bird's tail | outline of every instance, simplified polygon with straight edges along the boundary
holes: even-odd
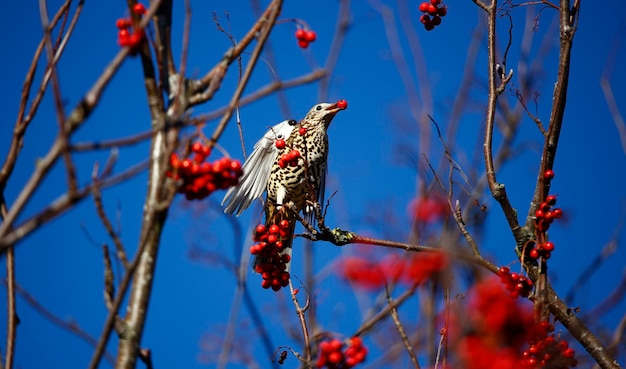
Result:
[[[265,225],[260,225],[256,227],[254,238],[255,243],[250,250],[255,255],[252,265],[254,271],[262,275],[262,287],[267,288],[271,288],[276,291],[289,284],[290,272],[289,274],[292,249],[292,245],[296,221],[295,217],[291,212],[284,208],[277,210],[274,205],[268,204],[266,208],[266,218]]]

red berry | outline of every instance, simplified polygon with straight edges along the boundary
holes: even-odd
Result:
[[[284,219],[282,220],[281,220],[279,224],[280,228],[285,229],[289,228],[290,224],[290,222],[288,220]]]
[[[538,209],[537,211],[536,209],[535,215],[537,219],[543,219],[545,216],[546,215],[545,212],[540,209]]]
[[[275,244],[278,240],[278,236],[275,234],[271,234],[268,236],[268,240],[267,243],[270,244]]]
[[[566,358],[573,358],[575,355],[575,351],[571,348],[566,348],[562,353],[562,355]]]
[[[441,23],[441,19],[438,15],[434,15],[432,19],[432,23],[435,25],[440,25]]]
[[[428,4],[428,7],[427,12],[431,15],[433,16],[436,15],[438,10],[436,6],[432,4]]]
[[[555,248],[554,243],[550,242],[547,242],[542,245],[542,247],[543,249],[548,252],[552,252],[554,249]]]
[[[303,29],[297,29],[295,33],[295,37],[299,40],[305,40],[306,35],[306,31]]]
[[[341,352],[335,351],[333,352],[331,352],[328,356],[328,362],[335,365],[339,364],[343,358],[343,354],[342,356]]]
[[[286,143],[284,139],[277,139],[275,143],[276,148],[280,150],[284,149],[286,145]]]
[[[257,234],[262,234],[266,232],[267,230],[265,225],[260,224],[256,226],[255,230]]]
[[[338,100],[337,104],[337,108],[345,110],[346,109],[347,109],[348,104],[346,100],[340,99],[342,100]]]
[[[278,226],[274,224],[269,227],[269,233],[272,234],[278,234],[280,230]]]
[[[234,160],[230,162],[230,169],[235,172],[239,172],[242,168],[241,162],[238,160]]]
[[[555,174],[553,170],[549,169],[546,169],[544,173],[544,178],[548,180],[550,180],[554,178]]]
[[[191,147],[191,151],[195,153],[202,153],[202,143],[198,142],[194,142]]]
[[[304,49],[308,47],[309,46],[309,42],[305,40],[299,40],[298,42],[298,46]]]
[[[531,259],[535,259],[539,258],[539,253],[537,249],[532,249],[529,253],[529,257],[533,258]]]
[[[441,0],[430,0],[430,3],[434,5],[439,5],[441,2]]]
[[[429,3],[427,2],[422,2],[419,6],[419,11],[422,12],[426,12],[428,11]]]
[[[130,35],[128,30],[126,29],[121,29],[118,33],[118,41],[119,45],[123,47],[131,45],[130,44]]]
[[[430,15],[424,14],[420,17],[420,22],[425,25],[431,23]]]
[[[554,218],[558,218],[557,219],[562,217],[563,213],[562,209],[558,208],[557,208],[552,211],[552,213]]]
[[[142,42],[143,38],[143,34],[139,32],[135,32],[129,36],[129,47],[134,48],[136,47]]]
[[[550,195],[548,197],[547,195],[545,202],[552,206],[553,205],[555,205],[557,200],[555,195]]]
[[[443,17],[447,15],[447,6],[443,6],[443,7],[438,8],[437,13],[440,17]]]
[[[131,25],[131,23],[129,19],[125,18],[121,18],[116,21],[116,27],[121,30],[129,28]]]
[[[305,33],[305,37],[304,39],[309,42],[314,42],[316,39],[316,33],[313,31],[308,31]]]
[[[307,130],[305,127],[300,127],[299,130],[299,134],[301,135],[305,135]]]
[[[141,3],[136,3],[133,8],[134,13],[138,15],[143,15],[146,13],[146,9],[144,5]]]

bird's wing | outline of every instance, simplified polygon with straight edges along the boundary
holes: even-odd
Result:
[[[245,162],[242,168],[243,174],[238,185],[230,188],[225,195],[221,205],[225,205],[225,213],[230,214],[234,213],[238,216],[249,207],[252,202],[261,196],[266,189],[272,167],[277,157],[279,150],[275,145],[276,138],[288,138],[295,126],[294,121],[285,120],[270,128],[260,140],[255,144],[252,152]]]

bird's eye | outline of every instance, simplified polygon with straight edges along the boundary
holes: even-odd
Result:
[[[283,138],[283,135],[277,135],[277,139],[279,139]]]
[[[316,108],[317,112],[318,111],[322,110],[322,106],[320,105],[319,104]]]
[[[297,123],[297,121],[292,119],[293,120],[289,120],[288,123],[290,126],[295,126]]]

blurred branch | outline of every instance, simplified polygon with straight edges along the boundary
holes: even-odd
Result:
[[[47,154],[37,162],[35,169],[28,180],[22,187],[21,191],[13,203],[9,208],[6,218],[0,227],[0,249],[22,237],[9,240],[7,236],[15,221],[50,170],[64,152],[66,148],[64,137],[73,134],[84,122],[90,115],[99,102],[104,90],[123,62],[130,52],[130,48],[126,47],[120,50],[110,63],[106,66],[104,71],[85,95],[79,102],[63,123],[63,134],[58,134]],[[154,12],[154,7],[157,6],[160,0],[155,0],[151,8],[148,12],[148,15]],[[144,27],[149,22],[149,15],[141,21],[140,27]],[[84,198],[77,193],[76,196],[69,197],[75,200]]]
[[[621,145],[624,152],[626,155],[626,123],[622,114],[615,100],[615,98],[611,84],[611,78],[614,66],[621,49],[620,46],[624,39],[624,24],[622,21],[622,27],[613,37],[610,54],[607,56],[607,60],[600,80],[600,84],[607,104],[620,138]]]
[[[113,242],[116,248],[116,255],[121,262],[125,269],[128,267],[128,261],[125,250],[120,238],[116,233],[111,222],[105,212],[101,193],[97,176],[97,166],[95,166],[92,178],[93,185],[92,188],[92,195],[98,215],[102,223]]]
[[[227,109],[210,138],[209,145],[211,147],[217,142],[231,117],[234,109],[239,105],[240,98],[249,80],[262,51],[264,44],[267,40],[276,20],[280,13],[282,8],[282,0],[274,0],[268,7],[265,15],[258,21],[260,34],[257,45],[253,51],[239,83],[232,96]]]
[[[85,342],[92,346],[96,346],[97,340],[92,336],[81,328],[77,322],[73,320],[62,319],[53,313],[44,306],[33,296],[20,285],[16,283],[15,287],[16,291],[24,300],[29,305],[44,318],[54,325],[73,334]],[[113,356],[109,353],[105,353],[105,357],[108,362],[112,364],[114,360]],[[9,280],[5,279],[1,279],[2,283],[7,284]]]
[[[18,113],[13,132],[11,143],[3,165],[0,171],[0,192],[3,192],[7,182],[14,168],[19,153],[23,145],[23,139],[30,122],[34,118],[47,87],[51,72],[52,65],[56,65],[65,49],[64,47],[59,48],[55,54],[54,61],[47,64],[45,73],[35,96],[32,102],[28,115],[24,116],[27,104],[37,67],[38,62],[44,47],[47,37],[44,35],[37,48],[34,55],[29,69],[24,80]],[[53,29],[57,24],[63,15],[68,15],[71,0],[66,0],[49,23],[48,28]]]
[[[287,81],[276,80],[260,88],[239,100],[239,107],[247,105],[271,94],[279,90],[287,89],[314,82],[324,77],[328,72],[323,69],[319,69],[307,74]],[[70,149],[76,151],[85,151],[107,149],[112,147],[127,146],[133,145],[151,138],[155,133],[154,129],[124,137],[98,142],[82,142],[70,144]],[[192,118],[187,121],[167,122],[161,129],[186,125],[194,125],[213,120],[221,116],[228,110],[228,106],[223,106],[209,113],[199,115]]]
[[[390,294],[389,288],[386,284],[386,295],[389,306],[391,306],[391,316],[394,322],[394,324],[399,334],[409,356],[414,368],[420,369],[420,365],[414,352],[411,343],[401,322],[398,314],[397,309],[393,304],[393,300]]]
[[[552,102],[551,115],[549,122],[548,130],[544,143],[540,168],[534,195],[526,220],[525,229],[534,230],[533,217],[538,207],[549,191],[550,185],[549,181],[545,181],[543,173],[548,169],[553,169],[554,162],[564,116],[569,80],[569,72],[571,61],[571,52],[574,35],[576,30],[570,23],[570,4],[569,0],[560,0],[560,40],[558,69]]]
[[[234,46],[228,49],[224,54],[221,61],[199,80],[191,82],[191,88],[189,101],[189,106],[196,105],[211,99],[220,86],[223,79],[230,64],[235,61],[254,39],[258,37],[258,44],[262,46],[265,41],[263,37],[263,31],[269,32],[273,26],[282,6],[282,0],[273,0],[267,7],[265,11],[256,23],[242,39]],[[244,81],[243,86],[246,86]]]
[[[329,92],[331,76],[337,64],[341,50],[351,23],[350,0],[340,0],[337,20],[333,34],[334,35],[324,65],[324,69],[327,73],[325,75],[320,81],[318,97],[317,101],[327,101]]]
[[[5,252],[7,248],[31,233],[39,227],[72,208],[72,206],[91,194],[94,186],[92,183],[76,191],[73,196],[67,193],[60,196],[38,213],[21,223],[13,229],[10,229],[0,240],[0,255]],[[121,173],[107,178],[101,179],[98,184],[99,188],[106,188],[123,182],[133,177],[146,169],[148,162],[141,162]]]
[[[2,365],[2,361],[0,357],[0,368],[12,369],[14,356],[17,330],[17,326],[19,322],[15,300],[16,283],[15,278],[15,258],[14,249],[12,246],[7,249],[6,260],[6,269],[7,275],[6,279],[7,293],[7,330],[5,358],[4,366]],[[0,219],[3,220],[5,218],[7,211],[5,202],[1,191],[0,194]]]
[[[474,1],[487,12],[488,26],[488,41],[487,45],[488,49],[488,99],[485,136],[483,148],[484,148],[485,171],[492,196],[497,200],[500,205],[516,240],[523,238],[516,211],[512,206],[506,192],[505,185],[497,181],[492,151],[493,147],[493,135],[498,97],[504,90],[513,75],[512,70],[502,79],[500,85],[496,85],[496,76],[498,75],[496,69],[497,60],[496,55],[496,30],[497,8],[497,0],[492,0],[491,5],[485,8],[484,4]]]

